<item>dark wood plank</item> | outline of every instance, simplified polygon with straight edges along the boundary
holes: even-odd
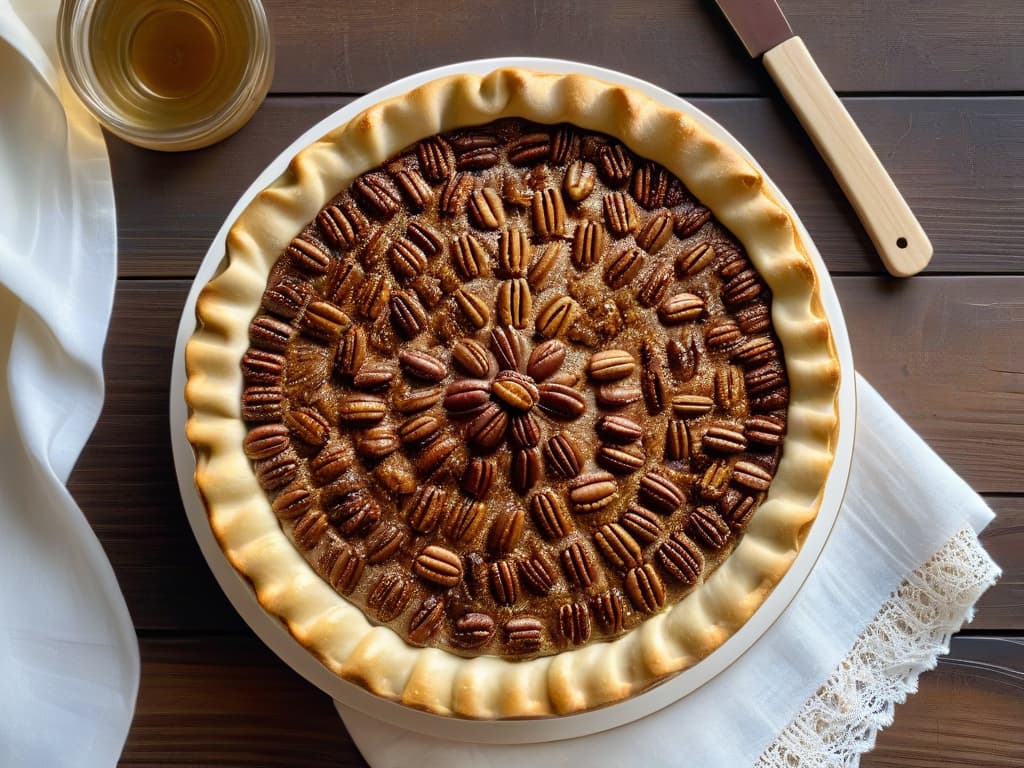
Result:
[[[1024,278],[937,278],[900,281],[871,278],[840,278],[835,281],[848,325],[857,368],[942,457],[978,491],[1017,492],[1024,490],[1024,440],[1024,410],[1021,406],[1024,395]]]
[[[988,553],[1003,571],[1001,578],[981,599],[977,605],[975,619],[965,627],[965,631],[972,632],[981,630],[1018,631],[1024,630],[1024,539],[1024,497],[989,497],[987,501],[996,514],[995,520],[985,529],[980,538]]]
[[[273,24],[277,49],[276,92],[363,92],[413,72],[461,60],[513,55],[549,56],[583,61],[635,74],[674,91],[690,93],[763,93],[767,80],[712,3],[705,0],[638,0],[628,3],[604,0],[581,3],[564,0],[527,4],[488,0],[423,0],[414,5],[398,0],[369,3],[336,3],[329,6],[315,0],[273,0],[266,3]],[[935,0],[924,5],[910,0],[873,0],[851,4],[842,0],[785,0],[780,4],[835,88],[841,91],[952,91],[1019,90],[1024,88],[1024,8],[1011,0],[979,0],[968,5],[952,0]]]
[[[119,765],[123,766],[258,766],[262,767],[366,766],[326,696],[300,678],[251,635],[141,640],[142,676],[134,721]]]
[[[105,352],[106,386],[105,407],[97,427],[75,469],[69,487],[92,523],[114,565],[136,628],[239,629],[244,626],[213,579],[188,528],[175,478],[169,440],[168,411],[169,381],[176,325],[187,290],[187,282],[122,282],[116,296],[112,326]]]
[[[121,281],[116,299],[112,328],[106,349],[107,399],[103,414],[69,484],[104,544],[118,573],[137,627],[146,629],[217,630],[241,628],[241,623],[215,585],[187,528],[173,475],[167,419],[169,377],[174,333],[189,284],[185,281]],[[1020,296],[1024,295],[1024,278],[930,279],[900,283],[904,293],[881,290],[888,282],[866,278],[837,279],[854,339],[858,365],[891,401],[975,487],[982,491],[1024,492],[1024,446],[1021,442],[1020,377],[1003,372],[1013,368],[1013,350],[1024,348],[1024,325],[1020,321]],[[1020,497],[991,499],[1000,516],[985,538],[1007,575],[986,597],[973,629],[1024,629],[1024,504]]]
[[[1024,730],[1020,726],[1024,719],[1024,646],[1020,639],[988,638],[954,638],[950,656],[941,660],[936,670],[922,675],[918,693],[896,708],[894,725],[881,733],[875,749],[861,760],[863,768],[936,768],[940,766],[984,766],[988,768],[1018,768],[1024,764]]]
[[[276,766],[365,766],[327,697],[298,677],[251,636],[244,636],[141,640],[142,682],[135,720],[120,764],[126,768],[161,765]],[[882,734],[876,751],[863,759],[865,768],[955,765],[1020,766],[1024,760],[1024,731],[1018,727],[1024,715],[1024,666],[1019,641],[1001,638],[954,639],[952,654],[921,679],[920,692],[896,710],[896,723]]]
[[[988,99],[852,99],[847,104],[927,229],[936,251],[930,272],[1024,272],[1019,244],[1024,234],[1024,181],[1018,171],[1024,163],[1024,98]],[[220,145],[193,153],[163,154],[139,149],[109,137],[119,221],[120,269],[121,276],[191,277],[231,207],[265,165],[305,129],[349,100],[341,98],[271,98],[242,131]],[[759,159],[796,208],[833,272],[883,272],[879,259],[844,197],[794,118],[777,100],[763,99],[696,99],[694,103],[723,124]]]

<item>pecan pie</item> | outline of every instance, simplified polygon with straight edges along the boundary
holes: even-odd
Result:
[[[520,717],[574,712],[624,698],[707,655],[743,624],[786,571],[817,511],[835,440],[838,370],[813,271],[786,213],[766,194],[758,174],[691,120],[628,90],[586,78],[506,71],[441,80],[372,108],[296,157],[288,173],[258,197],[229,234],[227,268],[205,288],[197,307],[201,326],[187,348],[189,435],[197,451],[197,479],[214,531],[231,562],[252,581],[261,603],[338,674],[412,706],[469,717]]]

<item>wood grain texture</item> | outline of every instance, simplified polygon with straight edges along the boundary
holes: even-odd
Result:
[[[1024,555],[1024,497],[991,497],[986,499],[996,514],[996,518],[979,538],[992,558],[1001,568],[1003,573],[996,585],[983,595],[976,608],[977,612],[974,621],[966,627],[970,631],[986,630],[1011,631],[1024,635]]]
[[[330,766],[334,768],[366,766],[334,711],[330,699],[296,675],[250,633],[226,637],[209,636],[141,640],[142,678],[133,726],[120,761],[120,766],[233,766],[275,768]]]
[[[921,221],[936,250],[929,272],[1024,272],[1024,258],[1018,245],[1024,236],[1024,148],[1024,98],[964,99],[846,99],[846,106]],[[346,98],[271,98],[242,131],[219,145],[192,153],[168,154],[146,151],[108,137],[117,201],[121,276],[191,277],[232,206],[266,164],[307,128],[351,100]],[[694,99],[694,103],[721,123],[749,149],[795,207],[833,273],[885,272],[875,250],[844,196],[797,121],[779,99]]]
[[[940,660],[937,669],[921,676],[919,691],[896,709],[894,726],[881,732],[875,749],[863,758],[861,768],[934,768],[960,766],[983,766],[987,768],[1018,768],[1024,764],[1024,731],[1020,727],[1024,719],[1024,643],[1021,639],[992,638],[954,638],[950,656]]]
[[[983,277],[898,280],[875,278],[839,278],[835,282],[850,333],[856,367],[947,462],[977,491],[1015,493],[1024,492],[1024,354],[1024,279]]]
[[[267,0],[278,56],[273,90],[280,92],[363,92],[413,72],[462,60],[512,55],[554,56],[617,69],[651,80],[672,91],[691,93],[744,94],[763,92],[765,78],[714,5],[706,0],[588,0],[551,0],[541,3],[510,3],[503,0],[383,0],[373,3],[324,3],[317,0]],[[1011,0],[977,0],[968,4],[954,0],[859,0],[782,0],[781,5],[795,32],[803,37],[833,86],[839,91],[976,90],[1024,90],[1024,6]]]
[[[141,642],[142,681],[135,722],[120,763],[125,767],[195,765],[325,768],[365,765],[334,711],[329,699],[290,670],[251,636],[247,635],[177,639],[144,638]],[[1024,716],[1024,670],[1019,641],[1003,638],[954,639],[951,656],[941,660],[936,670],[922,677],[920,692],[896,710],[898,726],[882,733],[877,750],[863,759],[864,768],[959,766],[1009,767],[1024,764],[1024,734],[1018,726]],[[978,733],[977,722],[992,724],[984,733]]]
[[[116,295],[111,327],[105,351],[106,399],[101,418],[73,473],[68,487],[86,514],[113,563],[137,629],[239,630],[245,627],[213,579],[190,532],[180,500],[170,448],[168,419],[170,370],[177,324],[188,288],[186,281],[120,282]]]
[[[177,322],[189,285],[187,281],[128,281],[120,282],[106,352],[107,400],[101,419],[72,476],[70,487],[104,544],[120,578],[136,625],[141,629],[234,630],[243,626],[214,583],[188,530],[174,478],[167,418],[170,368]],[[888,399],[977,490],[1020,493],[1024,490],[1024,411],[1021,407],[1024,374],[1007,372],[1022,361],[1014,351],[1024,348],[1024,278],[938,278],[900,283],[878,278],[839,278],[837,282],[853,340],[856,364]],[[986,536],[1007,575],[987,596],[973,628],[1006,629],[1024,627],[1024,498],[993,498],[992,502],[1001,517]]]

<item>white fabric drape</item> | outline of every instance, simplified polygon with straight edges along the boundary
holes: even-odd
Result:
[[[139,676],[138,649],[133,627],[112,569],[91,528],[66,489],[65,482],[100,413],[103,400],[102,356],[116,279],[116,231],[112,185],[106,149],[100,129],[63,83],[54,52],[57,3],[50,0],[0,0],[0,269],[0,352],[4,373],[0,396],[0,584],[0,764],[8,768],[114,766],[121,752],[133,712]]]

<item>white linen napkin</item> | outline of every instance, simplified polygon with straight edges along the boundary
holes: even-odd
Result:
[[[873,747],[878,730],[892,723],[893,706],[915,690],[918,674],[934,667],[938,655],[948,653],[948,637],[972,616],[973,605],[1000,573],[978,542],[977,535],[994,516],[984,502],[925,444],[864,379],[858,376],[856,441],[848,489],[834,531],[812,573],[784,615],[735,664],[679,702],[632,724],[583,738],[535,745],[497,746],[452,742],[405,731],[337,704],[349,732],[368,763],[376,768],[401,768],[428,765],[482,768],[613,766],[820,768],[857,766],[861,754]]]
[[[66,489],[65,482],[100,413],[103,399],[102,357],[116,277],[116,232],[112,184],[106,149],[99,127],[64,84],[54,52],[57,2],[50,0],[0,0],[0,299],[0,356],[6,372],[0,390],[0,526],[0,765],[10,768],[114,766],[121,752],[133,712],[139,676],[139,654],[133,627],[112,569],[91,528]]]

